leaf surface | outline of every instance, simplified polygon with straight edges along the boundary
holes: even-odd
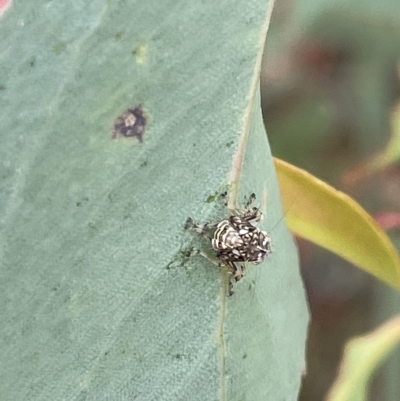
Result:
[[[262,227],[268,230],[282,215],[278,187],[260,112],[258,84],[262,51],[272,5],[260,0],[244,2],[122,1],[95,0],[90,2],[18,1],[1,17],[0,34],[1,81],[0,214],[0,306],[2,311],[0,381],[2,400],[191,400],[296,399],[300,383],[308,319],[295,246],[283,223],[273,233],[274,254],[260,266],[249,266],[247,277],[237,285],[235,297],[227,298],[227,276],[202,257],[186,258],[186,251],[195,245],[207,249],[207,243],[183,230],[188,216],[204,221],[224,218],[228,212],[217,199],[220,192],[228,188],[230,205],[254,191],[265,210],[268,198],[268,213]]]

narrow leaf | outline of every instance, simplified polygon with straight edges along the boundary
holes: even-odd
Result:
[[[345,348],[343,357],[338,376],[331,388],[326,398],[326,401],[366,401],[367,387],[372,374],[377,369],[384,359],[400,342],[400,315],[393,318],[369,334],[364,336],[353,339],[348,342]]]

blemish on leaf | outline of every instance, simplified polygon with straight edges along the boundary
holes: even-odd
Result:
[[[80,207],[90,199],[87,197],[83,197],[81,201],[76,202],[76,206],[79,207]]]
[[[232,141],[231,141],[227,143],[226,144],[227,147],[231,147],[234,143],[233,139]]]
[[[138,107],[128,109],[121,115],[117,118],[114,124],[114,128],[112,138],[113,139],[120,137],[136,137],[142,144],[143,140],[143,135],[145,131],[146,119],[140,106],[136,106]]]
[[[140,168],[145,167],[148,165],[147,159],[146,161],[145,161],[140,164]]]
[[[141,42],[133,51],[132,49],[132,53],[135,57],[136,61],[138,64],[142,64],[146,62],[147,54],[147,47],[148,49],[147,43]]]
[[[97,233],[98,229],[96,226],[96,224],[94,222],[90,221],[87,225],[89,230],[88,231],[89,236],[92,237]]]
[[[116,40],[120,40],[124,32],[122,31],[117,32],[114,36],[115,41]]]
[[[228,194],[228,191],[225,190],[221,192],[222,191],[218,190],[212,194],[210,194],[207,198],[205,202],[208,203],[212,203],[216,201],[216,200],[220,200],[225,198]]]
[[[217,194],[212,194],[214,195],[209,195],[206,200],[206,203],[211,203],[215,201],[216,195]]]

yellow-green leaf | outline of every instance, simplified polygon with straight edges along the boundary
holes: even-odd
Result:
[[[400,341],[400,314],[394,318],[384,324],[374,331],[367,335],[350,340],[345,347],[344,354],[337,379],[332,386],[326,398],[326,401],[366,401],[367,387],[371,375],[374,371],[388,354]]]
[[[289,227],[293,233],[333,252],[372,274],[381,280],[400,290],[400,257],[386,234],[363,208],[349,196],[337,190],[303,170],[281,160],[275,158],[275,162],[284,206],[287,211],[286,220]]]

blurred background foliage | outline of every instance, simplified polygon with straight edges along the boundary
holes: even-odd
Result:
[[[400,2],[385,0],[380,2],[353,0],[281,0],[276,2],[267,41],[261,80],[264,119],[273,154],[308,171],[356,198],[389,234],[396,247],[400,250],[400,129],[398,108],[400,103]],[[300,401],[323,400],[335,378],[346,340],[371,330],[400,311],[400,296],[377,280],[339,258],[303,240],[298,240],[303,274],[308,293],[312,317],[308,347],[308,371],[303,383]],[[397,349],[386,361],[375,375],[368,396],[370,400],[398,401],[400,397],[400,354]]]

